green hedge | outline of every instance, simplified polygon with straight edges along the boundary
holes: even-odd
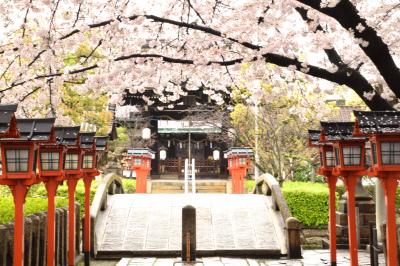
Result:
[[[284,182],[283,185],[282,192],[293,215],[306,226],[324,226],[328,224],[329,216],[329,205],[328,207],[329,193],[326,184],[306,182]],[[337,200],[339,195],[336,193]]]
[[[124,178],[122,179],[123,183],[124,193],[129,194],[135,193],[136,191],[136,181],[137,180]]]
[[[12,196],[7,196],[0,199],[0,225],[14,220],[14,204]],[[24,210],[24,214],[27,215],[40,212],[47,211],[47,198],[37,198],[27,197]],[[67,199],[56,197],[56,207],[63,207],[68,205],[68,201]]]

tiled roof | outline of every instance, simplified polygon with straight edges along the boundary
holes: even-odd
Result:
[[[55,127],[55,131],[56,137],[57,142],[67,145],[77,145],[78,143],[78,139],[80,128],[80,126],[72,126],[70,127]]]
[[[358,125],[361,133],[367,134],[376,133],[400,133],[400,112],[394,111],[372,111],[368,112],[358,111],[354,111],[354,114],[358,122]]]
[[[321,122],[321,127],[325,136],[327,141],[334,140],[350,140],[363,139],[365,138],[355,137],[353,136],[354,124],[354,122]]]
[[[17,110],[17,104],[14,104],[10,105],[0,105],[0,132],[4,132],[8,130],[10,125],[10,123],[15,111]]]
[[[21,139],[33,140],[40,141],[46,141],[50,140],[51,135],[51,131],[53,127],[54,121],[55,123],[55,118],[40,118],[38,119],[17,119],[17,127],[21,135]]]

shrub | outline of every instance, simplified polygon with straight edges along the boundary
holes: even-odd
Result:
[[[14,220],[14,204],[12,196],[1,197],[0,204],[0,225]],[[28,215],[40,212],[47,211],[47,198],[35,198],[27,197],[24,210],[24,215]],[[56,200],[56,207],[62,207],[67,206],[69,200],[57,197]]]
[[[329,216],[329,207],[328,203],[329,197],[329,192],[326,184],[306,182],[284,182],[283,185],[282,192],[293,215],[306,226],[323,226],[328,224]],[[338,198],[338,194],[336,194],[337,200]]]
[[[246,179],[245,182],[244,187],[245,193],[251,193],[255,185],[255,180],[251,179]]]
[[[124,191],[127,194],[131,194],[136,192],[136,180],[132,179],[122,178]]]

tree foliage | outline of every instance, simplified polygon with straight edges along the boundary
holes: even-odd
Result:
[[[283,75],[295,79],[301,73],[306,73],[305,78],[314,83],[323,80],[350,87],[374,110],[385,110],[399,107],[398,100],[400,96],[400,72],[398,65],[400,34],[397,30],[399,4],[393,0],[374,1],[368,0],[312,0],[262,1],[254,0],[236,1],[214,0],[205,1],[187,0],[180,1],[174,0],[161,1],[77,0],[54,1],[46,0],[20,0],[16,1],[0,1],[0,19],[2,26],[0,33],[0,93],[2,103],[20,101],[26,102],[19,112],[27,114],[47,110],[52,113],[66,92],[62,88],[65,83],[73,82],[73,89],[80,91],[92,91],[94,96],[106,94],[112,103],[122,103],[122,94],[126,89],[133,93],[151,89],[164,102],[174,101],[186,93],[180,84],[185,83],[185,90],[195,90],[201,87],[214,103],[222,103],[222,95],[231,85],[239,82],[240,65],[249,62],[261,64],[268,62],[281,67],[272,82],[274,87],[278,87],[279,76]],[[87,48],[75,61],[68,57],[83,45]],[[152,98],[144,97],[150,105]]]

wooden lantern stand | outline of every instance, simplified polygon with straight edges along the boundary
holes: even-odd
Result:
[[[387,211],[386,228],[386,249],[387,247],[386,261],[388,266],[398,266],[398,260],[397,232],[396,221],[396,208],[395,204],[396,198],[396,193],[398,185],[398,179],[400,175],[400,112],[386,111],[365,112],[355,111],[356,122],[355,124],[354,135],[361,136],[368,136],[371,144],[371,166],[368,170],[368,175],[372,177],[378,177],[382,182],[385,195],[385,199]]]
[[[244,194],[244,179],[250,166],[250,158],[253,154],[252,150],[249,148],[232,147],[227,152],[226,150],[225,155],[228,160],[228,169],[232,178],[232,194]]]
[[[85,189],[84,200],[84,206],[85,214],[84,218],[83,247],[84,259],[85,265],[90,265],[90,233],[91,229],[90,218],[90,191],[92,182],[95,176],[99,176],[99,172],[97,168],[95,135],[95,132],[88,133],[80,133],[80,146],[82,150],[82,163],[81,167],[83,178],[84,185]]]
[[[134,148],[128,150],[127,153],[130,157],[131,163],[130,163],[132,171],[135,171],[136,175],[136,193],[147,193],[147,179],[150,173],[151,169],[151,160],[153,155],[152,151],[146,148]]]
[[[47,231],[47,266],[55,266],[55,197],[58,186],[64,179],[64,175],[62,169],[62,160],[64,149],[64,147],[55,144],[55,135],[53,125],[55,121],[55,118],[45,118],[43,119],[17,119],[17,125],[22,138],[30,139],[37,147],[37,152],[35,155],[36,164],[34,169],[35,173],[38,169],[37,176],[38,180],[43,181],[48,195]]]
[[[318,174],[325,176],[325,179],[328,185],[329,193],[329,236],[330,258],[332,266],[336,266],[337,264],[336,232],[336,185],[338,177],[332,174],[334,164],[333,157],[333,151],[332,144],[328,142],[320,142],[321,134],[321,130],[308,130],[309,135],[308,144],[309,147],[315,147],[319,149],[320,162],[320,166],[318,170]]]
[[[350,257],[352,266],[358,266],[358,254],[357,231],[356,219],[355,196],[356,187],[358,179],[365,175],[366,175],[365,158],[365,143],[366,139],[362,137],[353,137],[354,122],[321,122],[321,127],[322,127],[320,140],[332,142],[334,154],[335,154],[335,166],[332,171],[332,176],[340,176],[346,186],[347,194],[348,228]]]
[[[55,133],[57,142],[61,144],[66,145],[66,151],[64,157],[64,163],[63,167],[64,171],[65,179],[67,181],[68,193],[68,265],[71,266],[75,265],[75,253],[76,245],[75,240],[76,228],[75,223],[76,219],[75,206],[75,197],[76,187],[78,182],[82,177],[81,167],[81,163],[82,153],[80,147],[80,138],[79,134],[80,128],[78,125],[73,127],[55,127]]]

